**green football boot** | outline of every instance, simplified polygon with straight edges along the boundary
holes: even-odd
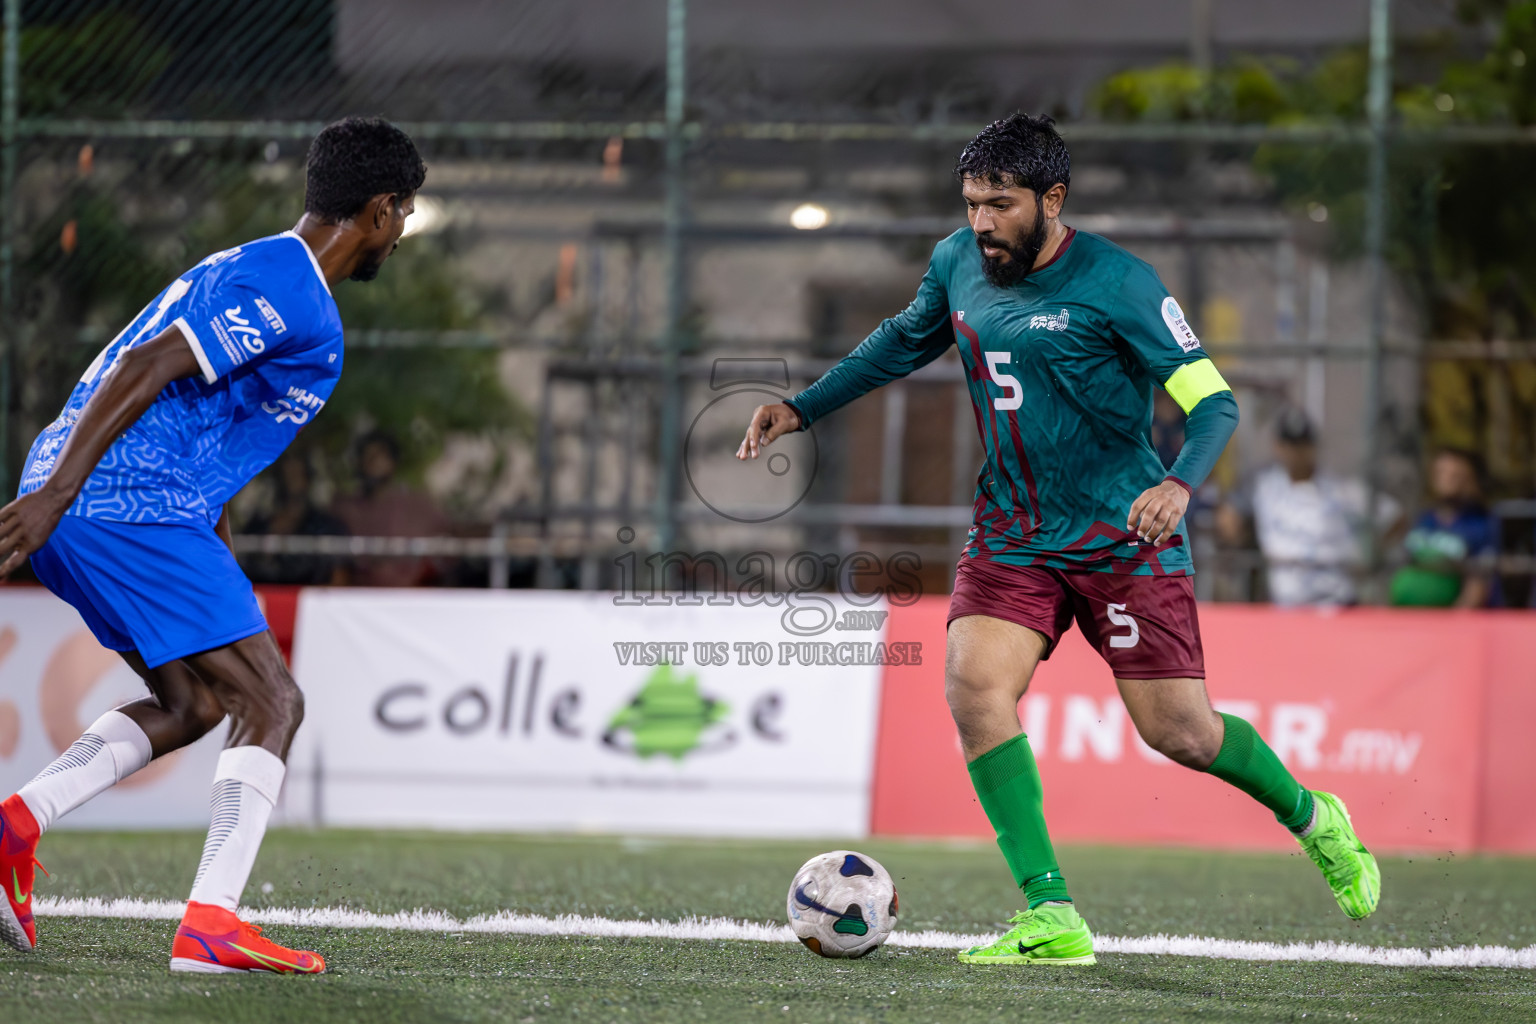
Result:
[[[1304,851],[1322,872],[1340,908],[1352,919],[1364,919],[1377,908],[1380,895],[1380,870],[1376,860],[1355,834],[1347,809],[1339,798],[1329,793],[1313,791],[1316,810],[1316,825],[1308,835],[1296,837]]]
[[[975,964],[1029,964],[1084,965],[1096,963],[1091,931],[1072,905],[1048,903],[1020,912],[1009,920],[1015,926],[992,944],[968,949],[958,954],[959,962]]]

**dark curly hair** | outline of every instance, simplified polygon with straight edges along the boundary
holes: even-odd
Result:
[[[348,220],[361,212],[371,198],[382,193],[395,193],[404,196],[418,190],[425,180],[426,167],[412,140],[401,130],[381,117],[350,117],[326,126],[315,138],[308,152],[305,211],[331,222]]]
[[[1028,189],[1040,196],[1058,182],[1070,188],[1070,158],[1066,145],[1055,128],[1054,119],[1045,115],[1036,116],[1017,112],[987,126],[969,142],[956,161],[955,176],[960,179],[974,178],[984,184],[999,188],[1020,187]]]

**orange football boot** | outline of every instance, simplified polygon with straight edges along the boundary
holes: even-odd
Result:
[[[319,974],[326,970],[325,960],[315,952],[287,949],[261,936],[261,928],[243,921],[233,912],[217,906],[190,901],[174,939],[170,967],[173,972],[209,973],[238,973]]]
[[[0,884],[5,890],[6,899],[0,902],[0,939],[19,951],[30,952],[36,947],[36,929],[32,903],[36,861],[35,854],[40,834],[35,818],[19,796],[14,795],[0,803]]]

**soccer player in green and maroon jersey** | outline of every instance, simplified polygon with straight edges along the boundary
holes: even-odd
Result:
[[[1377,908],[1380,874],[1337,796],[1302,788],[1248,721],[1212,710],[1207,694],[1184,515],[1192,489],[1205,480],[1235,428],[1239,412],[1230,390],[1152,267],[1101,237],[1069,228],[1059,220],[1070,183],[1070,157],[1050,118],[1016,114],[986,127],[963,151],[956,166],[971,224],[938,244],[915,300],[807,389],[788,401],[756,409],[737,458],[756,458],[773,439],[809,425],[868,391],[913,372],[958,344],[987,458],[978,478],[973,526],[957,569],[947,635],[946,693],[976,791],[1027,906],[998,941],[959,954],[968,963],[1094,963],[1091,932],[1074,907],[1043,821],[1041,779],[1015,710],[1036,668],[1075,620],[1114,673],[1121,696],[1142,739],[1168,758],[1237,787],[1270,809],[1319,867],[1345,914],[1361,919]],[[1165,470],[1150,442],[1153,387],[1162,387],[1188,414],[1185,443],[1171,470]]]

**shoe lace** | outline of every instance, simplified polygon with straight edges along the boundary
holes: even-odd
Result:
[[[43,872],[45,876],[51,879],[51,875],[41,862],[34,855],[33,859],[33,863],[37,868]]]
[[[1036,915],[1034,909],[1026,909],[1017,913],[1010,918],[1007,923],[1015,925],[1028,923],[1032,921]]]

